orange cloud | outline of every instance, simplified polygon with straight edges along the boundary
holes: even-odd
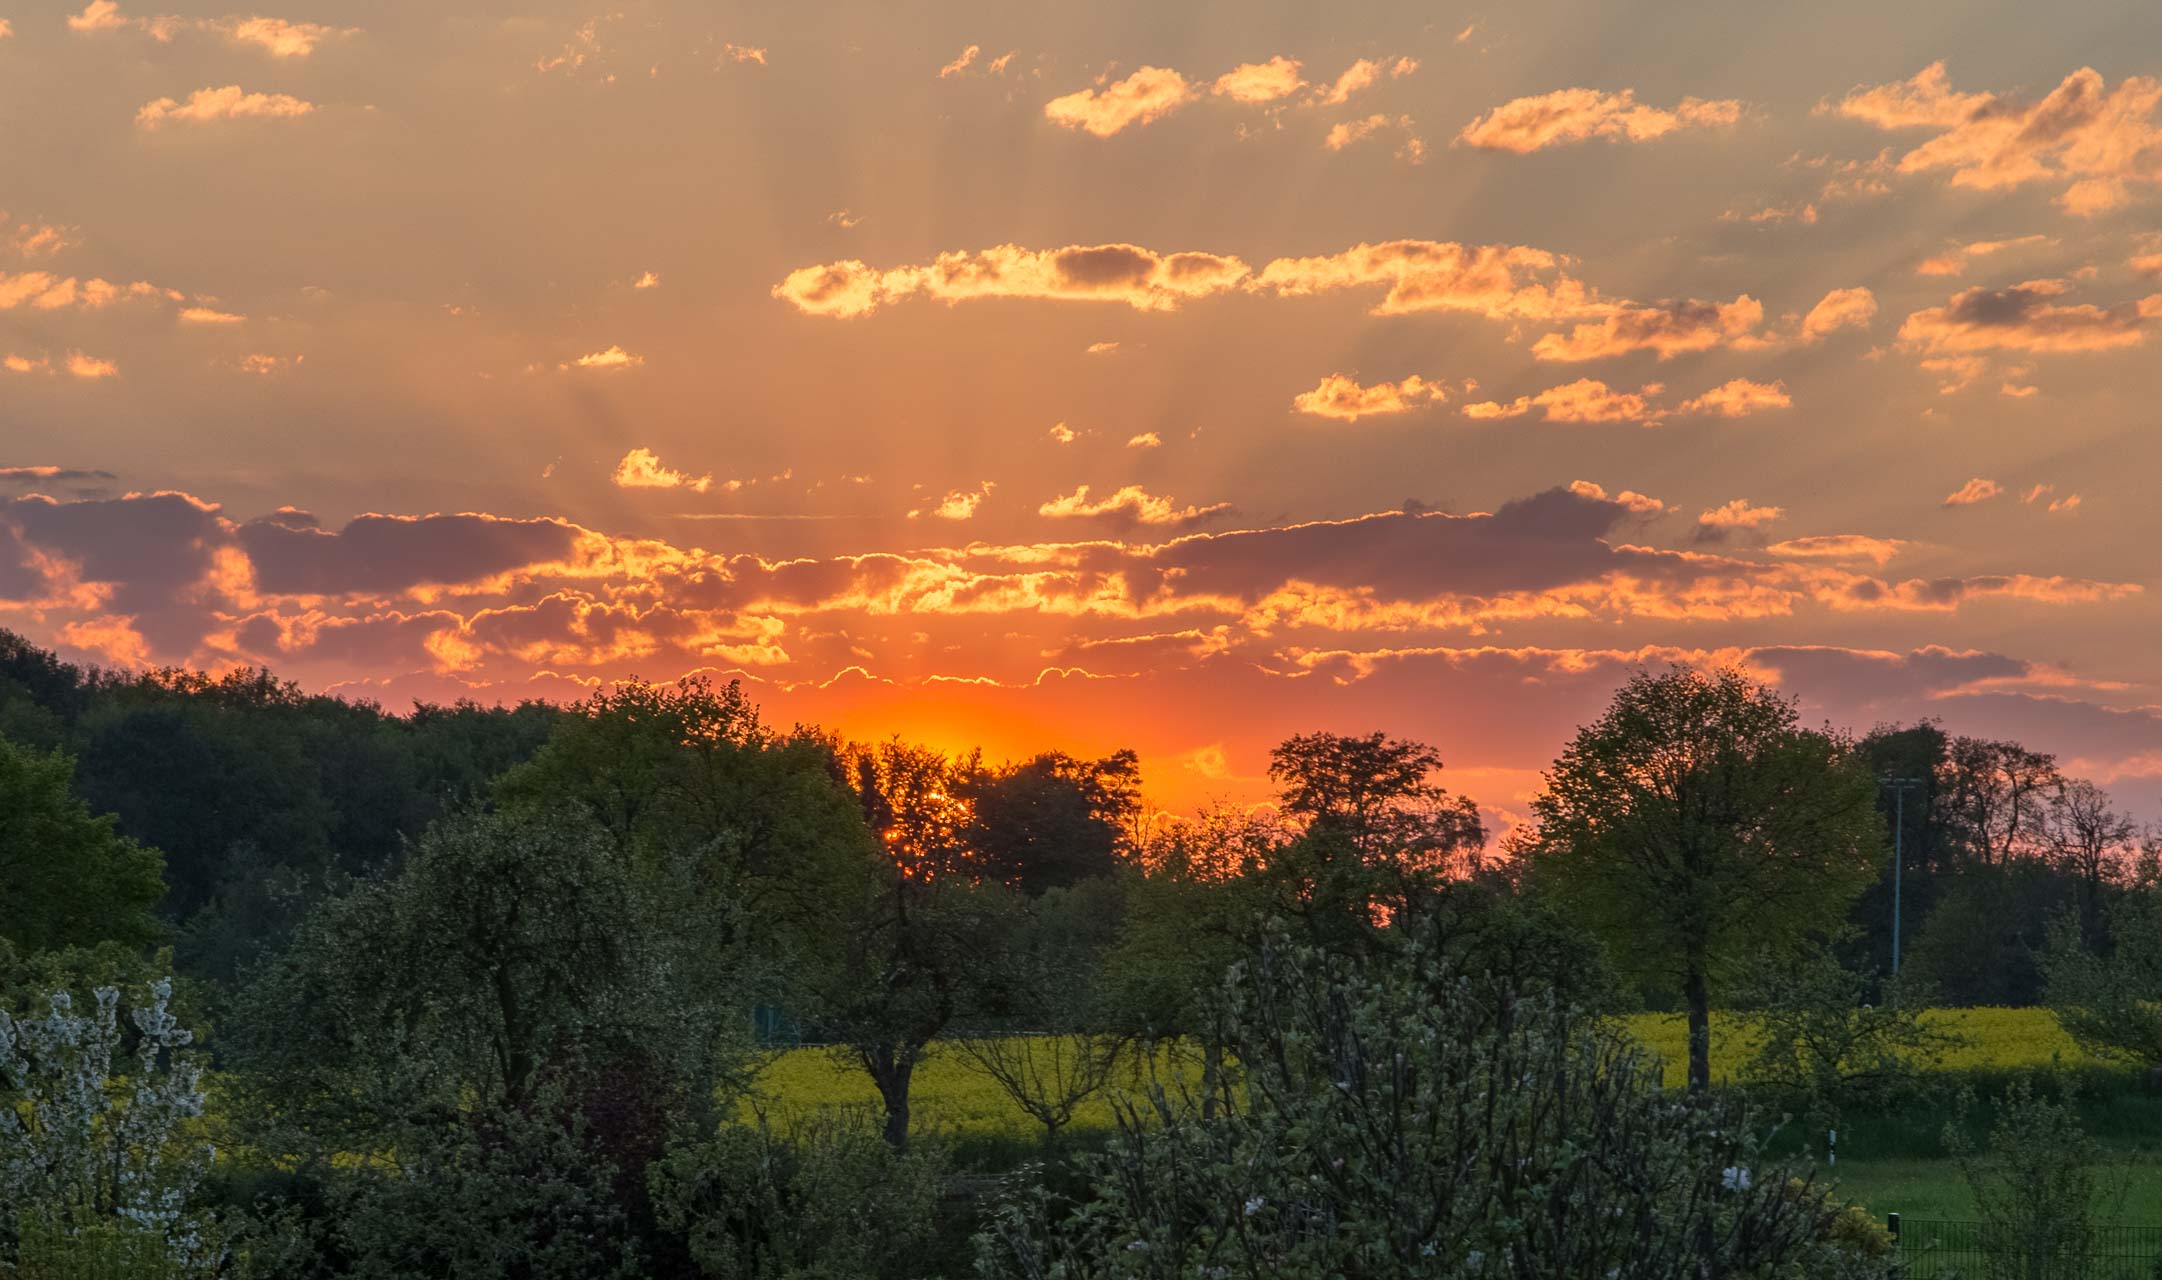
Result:
[[[1495,318],[1544,320],[1603,313],[1614,309],[1565,272],[1565,258],[1539,249],[1506,245],[1468,246],[1452,242],[1403,240],[1361,245],[1327,257],[1281,258],[1271,261],[1256,275],[1253,287],[1290,297],[1344,288],[1387,286],[1383,299],[1372,309],[1375,315],[1395,315],[1429,311],[1469,311]]]
[[[1745,499],[1734,499],[1716,508],[1703,511],[1698,518],[1698,524],[1706,528],[1720,530],[1754,530],[1785,517],[1786,509],[1775,506],[1754,506]]]
[[[1324,377],[1315,388],[1294,397],[1292,407],[1298,413],[1350,422],[1366,416],[1380,416],[1404,413],[1423,403],[1439,402],[1447,398],[1447,383],[1429,381],[1415,374],[1398,382],[1383,382],[1364,387],[1348,375],[1332,373]]]
[[[2042,279],[2000,289],[1972,288],[1955,294],[1945,305],[1914,312],[1903,323],[1898,335],[1903,344],[1934,354],[1962,354],[2000,350],[2030,352],[2093,352],[2141,345],[2153,323],[2162,317],[2162,294],[2105,308],[2089,304],[2063,304],[2053,301],[2070,292],[2071,286],[2063,280]]]
[[[108,359],[93,357],[79,351],[71,351],[66,358],[66,370],[74,377],[86,379],[99,379],[117,376],[119,370],[116,362]]]
[[[1336,124],[1325,137],[1323,146],[1332,151],[1342,150],[1379,132],[1392,128],[1403,131],[1407,135],[1399,150],[1399,155],[1412,163],[1422,162],[1426,150],[1424,141],[1413,132],[1413,123],[1409,115],[1390,116],[1378,112],[1365,118]]]
[[[967,69],[981,53],[980,46],[972,43],[966,46],[958,56],[940,68],[938,72],[938,78],[943,79],[959,75]]]
[[[1181,508],[1172,498],[1149,494],[1140,485],[1129,485],[1097,499],[1090,499],[1090,486],[1082,484],[1071,494],[1060,496],[1044,503],[1038,509],[1040,515],[1057,519],[1100,519],[1112,522],[1158,527],[1190,525],[1230,510],[1230,504],[1222,503],[1201,507],[1190,505]]]
[[[37,310],[53,310],[70,307],[93,310],[124,301],[175,301],[183,297],[176,292],[160,288],[146,281],[137,281],[124,286],[99,278],[81,279],[39,271],[11,274],[0,270],[0,312],[24,305]]]
[[[1177,71],[1145,65],[1123,80],[1105,82],[1100,79],[1098,89],[1086,89],[1051,100],[1043,107],[1046,118],[1066,128],[1083,130],[1099,138],[1110,137],[1130,126],[1148,124],[1195,99],[1196,91]]]
[[[1730,303],[1705,302],[1693,299],[1620,307],[1600,321],[1575,325],[1568,334],[1546,334],[1531,348],[1536,359],[1578,363],[1643,350],[1655,351],[1662,362],[1678,355],[1759,341],[1755,333],[1763,318],[1763,306],[1745,293]]]
[[[1680,407],[1680,412],[1709,414],[1727,418],[1741,418],[1761,411],[1791,407],[1792,401],[1783,382],[1761,383],[1745,378],[1736,378],[1684,402]]]
[[[1130,449],[1152,449],[1161,447],[1162,441],[1157,432],[1145,432],[1131,436],[1126,443],[1126,447]]]
[[[643,366],[644,357],[626,351],[619,345],[612,345],[608,348],[580,356],[572,363],[577,368],[607,371],[622,370]]]
[[[1478,148],[1526,154],[1550,147],[1574,144],[1593,139],[1647,141],[1684,128],[1734,124],[1740,118],[1742,103],[1732,100],[1710,101],[1687,97],[1672,111],[1637,104],[1632,89],[1612,94],[1585,88],[1570,88],[1536,96],[1515,99],[1468,123],[1457,136],[1457,142]]]
[[[1974,259],[1991,255],[2010,249],[2036,245],[2052,245],[2057,242],[2052,238],[2038,233],[2014,238],[1986,241],[1977,241],[1955,246],[1943,253],[1924,260],[1915,267],[1916,274],[1934,276],[1948,276],[1962,274]]]
[[[1379,82],[1384,72],[1393,80],[1414,73],[1420,65],[1415,58],[1399,57],[1385,64],[1380,61],[1362,58],[1355,61],[1326,89],[1318,91],[1315,100],[1319,105],[1330,106],[1343,105],[1353,96]]]
[[[225,120],[295,118],[316,111],[316,105],[288,95],[244,92],[237,84],[193,91],[184,105],[169,97],[145,104],[136,114],[136,124],[147,129],[154,129],[173,121],[200,123]]]
[[[699,493],[707,492],[713,482],[710,474],[693,477],[687,473],[664,466],[654,451],[641,447],[626,452],[612,475],[612,482],[620,488],[682,488]]]
[[[2002,494],[2003,489],[1996,481],[1977,477],[1969,480],[1959,489],[1944,498],[1941,505],[1948,507],[1955,506],[1974,505],[1994,498]]]
[[[1541,409],[1544,421],[1562,423],[1593,423],[1636,422],[1647,426],[1656,425],[1663,414],[1650,400],[1665,390],[1662,384],[1647,384],[1635,392],[1619,391],[1598,380],[1585,378],[1506,403],[1490,401],[1467,404],[1462,411],[1466,417],[1482,420],[1516,417]]]
[[[21,222],[8,238],[8,245],[25,259],[52,255],[80,245],[82,241],[72,228],[64,228],[53,224]]]
[[[1212,85],[1212,93],[1249,105],[1263,104],[1289,97],[1305,86],[1301,73],[1302,65],[1299,61],[1278,55],[1270,58],[1267,62],[1242,64],[1217,78]]]
[[[222,311],[206,306],[195,306],[183,309],[179,314],[180,320],[185,323],[201,325],[224,326],[242,323],[247,318],[243,315]]]
[[[1952,186],[1994,191],[2035,182],[2064,183],[2057,203],[2075,216],[2092,216],[2119,207],[2130,198],[2129,185],[2162,183],[2162,167],[2153,158],[2162,146],[2162,78],[2128,76],[2111,89],[2100,74],[2087,66],[2073,72],[2040,101],[2028,103],[1990,93],[1952,92],[1944,64],[1940,60],[1903,82],[1857,90],[1823,109],[1885,129],[1932,129],[1936,135],[1899,158],[1900,173],[1947,170]]]
[[[1248,278],[1251,270],[1238,258],[1198,252],[1163,254],[1128,244],[1076,246],[1040,251],[1009,244],[975,253],[947,252],[930,264],[876,271],[857,259],[798,269],[773,288],[772,294],[809,314],[842,317],[866,316],[882,305],[919,295],[950,303],[987,298],[1014,298],[1122,302],[1139,310],[1171,310],[1186,301],[1233,289]]]
[[[1770,554],[1785,558],[1809,560],[1867,560],[1880,567],[1896,555],[1907,544],[1897,539],[1882,539],[1860,535],[1812,535],[1770,544],[1765,550]]]
[[[340,28],[307,22],[293,22],[277,18],[256,16],[244,18],[231,18],[215,25],[237,43],[255,46],[275,57],[309,57],[323,41],[357,34],[357,28]]]
[[[121,17],[116,0],[90,0],[82,11],[67,18],[68,29],[78,32],[91,32],[118,29],[129,25],[128,20]]]
[[[1867,327],[1877,313],[1878,305],[1872,291],[1865,287],[1835,289],[1827,293],[1803,319],[1798,336],[1805,342],[1814,342],[1842,328],[1850,326]]]
[[[963,521],[971,518],[996,486],[992,481],[984,481],[974,490],[952,490],[929,512],[933,517],[951,521]],[[908,512],[910,519],[919,518],[922,513],[919,509]]]

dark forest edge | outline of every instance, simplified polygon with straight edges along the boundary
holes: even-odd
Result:
[[[1272,753],[1273,808],[1149,814],[1133,753],[996,762],[764,724],[737,685],[625,683],[572,706],[417,706],[408,714],[304,692],[267,674],[83,671],[0,631],[0,1179],[0,1265],[23,1275],[884,1276],[1460,1275],[1884,1275],[1886,1240],[1780,1152],[1919,1096],[1940,1037],[1918,1015],[1932,1004],[2049,1004],[2080,1044],[2130,1067],[2162,1067],[2162,908],[2153,841],[2098,788],[2015,743],[1952,737],[1930,722],[1849,735],[1803,725],[1793,705],[1740,671],[1641,673],[1552,765],[1529,820],[1497,845],[1473,800],[1445,789],[1434,751],[1384,735],[1301,734]],[[911,1078],[932,1051],[964,1056],[1043,1128],[1041,1145],[964,1165],[911,1115]],[[866,1075],[882,1102],[871,1114],[757,1115],[744,1102],[773,1041],[804,1038]],[[1670,1092],[1607,1015],[1679,1008],[1691,1021],[1690,1089]],[[1766,1031],[1743,1088],[1710,1087],[1710,1013],[1744,1007]],[[2058,1124],[2052,1087],[1996,1082],[2014,1135]],[[1117,1131],[1074,1139],[1076,1107],[1110,1096]],[[996,1195],[953,1198],[960,1175],[995,1176]],[[1892,980],[1895,813],[1902,964]]]

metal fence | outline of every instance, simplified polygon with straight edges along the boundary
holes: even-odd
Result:
[[[1916,1280],[1957,1277],[1961,1280],[2155,1280],[2162,1275],[2162,1226],[2094,1227],[2084,1240],[2057,1235],[2017,1236],[1980,1222],[1913,1219],[1894,1214],[1887,1218],[1904,1275]]]

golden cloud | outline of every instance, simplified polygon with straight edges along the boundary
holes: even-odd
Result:
[[[708,474],[694,477],[687,473],[665,466],[653,451],[641,447],[631,449],[620,461],[612,475],[612,482],[620,488],[682,488],[699,493],[707,492],[712,484],[712,476]]]
[[[1204,507],[1189,505],[1181,507],[1172,498],[1149,494],[1140,485],[1128,485],[1100,498],[1090,499],[1090,486],[1083,484],[1070,494],[1060,496],[1044,503],[1038,509],[1040,515],[1056,519],[1087,518],[1157,527],[1190,525],[1229,510],[1231,504],[1221,503]]]
[[[1803,342],[1815,342],[1835,331],[1848,326],[1867,327],[1877,313],[1878,305],[1872,291],[1865,287],[1832,289],[1804,317],[1798,334]]]
[[[1902,344],[1931,354],[1956,355],[2002,350],[2028,352],[2095,352],[2141,345],[2154,322],[2162,317],[2162,294],[2109,307],[2055,302],[2072,289],[2065,280],[2040,279],[2000,289],[1973,288],[1956,293],[1945,305],[1914,312],[1905,319],[1898,334]]]
[[[2035,182],[2065,183],[2057,203],[2076,216],[2092,216],[2119,207],[2130,198],[2129,185],[2162,183],[2162,118],[2162,79],[2136,76],[2123,79],[2113,88],[2091,67],[2078,68],[2039,101],[2028,103],[1990,93],[1955,93],[1940,60],[1903,82],[1857,89],[1822,109],[1887,130],[1931,129],[1936,135],[1899,158],[1898,171],[1909,174],[1945,170],[1953,186],[1994,191]]]
[[[1734,124],[1741,116],[1740,101],[1685,98],[1674,110],[1665,110],[1636,103],[1633,89],[1611,94],[1587,88],[1568,88],[1537,96],[1517,98],[1468,123],[1457,135],[1457,142],[1474,147],[1523,154],[1593,139],[1647,141],[1686,128]]]
[[[1699,515],[1697,524],[1706,528],[1720,530],[1754,530],[1785,517],[1785,508],[1774,506],[1756,506],[1743,499],[1734,499],[1719,507],[1706,510]]]
[[[1065,128],[1083,130],[1097,137],[1110,137],[1130,126],[1148,124],[1195,99],[1196,91],[1178,71],[1145,65],[1123,80],[1099,82],[1099,89],[1085,89],[1052,100],[1044,105],[1045,117]]]
[[[1791,407],[1792,401],[1783,382],[1763,383],[1744,378],[1736,378],[1686,401],[1680,407],[1680,412],[1709,414],[1727,418],[1741,418],[1761,411]]]
[[[136,124],[147,129],[155,129],[169,122],[203,123],[226,120],[295,118],[316,111],[316,105],[283,93],[244,92],[238,84],[200,89],[193,92],[184,104],[168,97],[145,104],[136,114]]]
[[[1402,414],[1421,404],[1442,402],[1448,395],[1447,383],[1431,381],[1416,375],[1397,381],[1363,386],[1350,376],[1334,373],[1324,377],[1316,387],[1294,397],[1292,407],[1297,413],[1355,423],[1360,417]]]
[[[1699,352],[1723,346],[1740,346],[1763,341],[1755,332],[1763,320],[1763,305],[1744,293],[1729,304],[1691,300],[1621,306],[1597,322],[1576,324],[1568,334],[1546,334],[1531,348],[1536,359],[1578,363],[1643,350],[1654,351],[1662,362],[1680,354]]]
[[[1560,423],[1597,423],[1636,422],[1647,426],[1656,425],[1663,413],[1651,400],[1665,390],[1662,384],[1646,384],[1634,393],[1614,389],[1601,381],[1585,378],[1505,403],[1490,401],[1466,404],[1461,412],[1466,416],[1480,421],[1521,416],[1539,409],[1544,421]]]
[[[1267,62],[1242,64],[1217,78],[1212,85],[1212,93],[1249,105],[1263,104],[1289,97],[1306,85],[1301,75],[1302,64],[1297,60],[1278,55],[1270,58]]]
[[[1250,277],[1250,268],[1235,257],[1198,252],[1160,253],[1129,244],[1075,245],[1053,250],[1031,250],[1009,244],[974,253],[943,253],[930,264],[877,271],[856,260],[798,269],[773,288],[772,294],[809,314],[842,317],[864,316],[885,305],[918,295],[949,303],[995,298],[1120,302],[1139,310],[1172,310],[1184,302],[1233,289]]]

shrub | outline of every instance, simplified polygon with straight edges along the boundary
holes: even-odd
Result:
[[[1174,1277],[1263,1274],[1288,1278],[1492,1275],[1626,1279],[1680,1275],[1871,1274],[1874,1262],[1833,1242],[1840,1211],[1807,1181],[1796,1185],[1765,1163],[1737,1101],[1666,1093],[1640,1051],[1581,1022],[1548,1000],[1517,999],[1505,987],[1461,978],[1424,944],[1395,959],[1360,962],[1272,945],[1233,975],[1221,1014],[1241,1078],[1213,1120],[1189,1099],[1159,1085],[1124,1109],[1119,1137],[1091,1163],[1091,1188],[1072,1205],[1038,1192],[1004,1208],[978,1242],[982,1277]]]
[[[760,1114],[755,1124],[725,1126],[710,1140],[676,1146],[650,1173],[658,1219],[665,1229],[682,1234],[701,1274],[723,1280],[898,1280],[920,1274],[911,1264],[930,1243],[945,1160],[935,1144],[919,1143],[899,1152],[883,1139],[879,1119],[865,1108],[839,1108],[812,1114],[784,1132]]]

